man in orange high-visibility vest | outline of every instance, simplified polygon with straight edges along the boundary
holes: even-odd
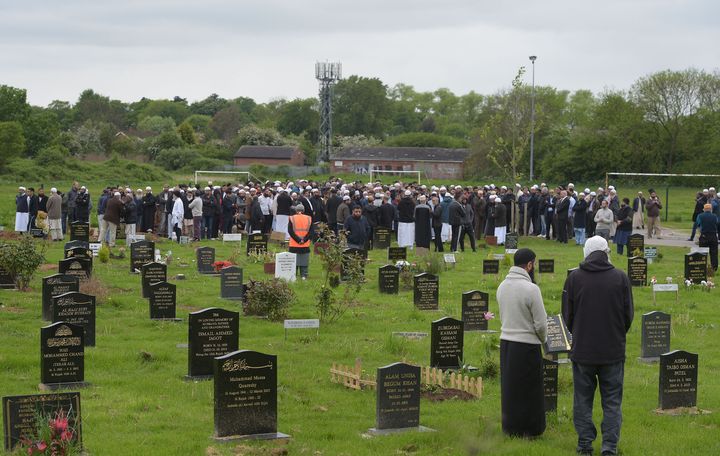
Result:
[[[294,207],[296,213],[289,218],[288,228],[288,232],[290,236],[289,243],[289,251],[296,254],[296,263],[302,280],[306,280],[308,275],[310,248],[310,240],[313,234],[312,218],[308,215],[304,215],[304,207],[301,203]]]

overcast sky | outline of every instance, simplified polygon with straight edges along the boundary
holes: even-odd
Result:
[[[28,102],[43,106],[55,99],[75,102],[82,90],[89,88],[115,99],[132,102],[142,97],[159,98],[185,97],[191,102],[215,93],[227,99],[245,95],[261,102],[276,98],[314,97],[318,92],[313,70],[315,61],[341,61],[345,77],[353,74],[379,78],[386,84],[406,83],[423,92],[446,86],[459,95],[473,90],[485,94],[507,87],[521,65],[528,65],[527,82],[532,75],[528,55],[536,55],[536,83],[571,90],[586,88],[598,93],[606,89],[628,89],[637,78],[657,70],[694,67],[711,71],[718,70],[720,53],[720,0],[605,0],[601,2],[570,0],[515,1],[461,0],[193,0],[92,0],[0,0],[0,83],[28,89]]]

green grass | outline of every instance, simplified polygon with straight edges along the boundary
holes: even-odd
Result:
[[[359,356],[367,375],[374,376],[375,368],[402,360],[427,366],[429,359],[429,337],[418,341],[392,339],[392,331],[429,331],[431,321],[447,315],[460,318],[461,292],[476,288],[491,293],[490,311],[497,312],[495,290],[502,277],[481,275],[481,259],[497,248],[459,254],[456,268],[440,275],[440,312],[423,312],[413,309],[412,292],[401,292],[397,297],[378,294],[377,269],[385,263],[383,252],[371,251],[366,284],[360,294],[360,304],[331,326],[322,324],[317,338],[313,330],[292,330],[285,341],[282,324],[251,317],[240,317],[240,347],[278,355],[278,394],[279,430],[293,436],[288,445],[289,454],[357,455],[396,454],[448,455],[465,454],[573,454],[576,438],[572,424],[572,380],[569,365],[560,366],[558,413],[549,415],[547,432],[540,438],[531,442],[503,437],[500,428],[500,404],[498,379],[486,379],[484,398],[475,401],[421,402],[421,423],[439,432],[423,434],[414,433],[365,439],[361,434],[374,425],[375,392],[347,390],[328,381],[331,362],[350,364]],[[187,342],[187,312],[214,306],[239,310],[239,304],[219,299],[219,278],[196,274],[193,248],[162,241],[158,246],[164,253],[171,248],[174,258],[168,269],[169,278],[182,272],[188,279],[178,282],[178,316],[184,318],[183,323],[157,323],[149,320],[147,300],[141,298],[140,276],[128,274],[128,259],[95,264],[94,273],[108,289],[109,297],[97,308],[97,347],[86,349],[86,378],[93,386],[82,391],[84,443],[91,454],[110,455],[236,454],[236,444],[218,444],[209,439],[213,432],[213,382],[187,383],[182,378],[187,372],[187,351],[175,346]],[[660,294],[654,306],[649,288],[635,289],[636,320],[628,336],[623,428],[620,446],[623,455],[720,454],[720,342],[717,318],[718,289],[709,293],[681,290],[678,304],[672,294]],[[658,366],[638,363],[640,340],[640,314],[654,310],[668,311],[673,317],[672,348],[699,353],[699,407],[715,412],[709,415],[670,417],[654,415],[658,397]],[[45,324],[41,320],[40,278],[54,271],[39,272],[27,293],[0,290],[0,395],[33,394],[39,381],[39,328]],[[521,245],[535,249],[540,258],[555,258],[557,274],[538,277],[548,314],[558,313],[565,270],[581,261],[581,247],[521,237]],[[298,298],[291,308],[291,318],[315,318],[314,295],[321,274],[319,261],[312,258],[310,280],[292,285]],[[650,266],[649,275],[681,281],[683,248],[660,248],[664,259]],[[465,362],[478,366],[484,360],[488,336],[469,332],[465,338]],[[244,264],[245,280],[265,278],[260,264]],[[218,260],[230,257],[233,246],[212,241]],[[244,442],[245,451],[272,449],[277,442]],[[56,264],[62,253],[56,244],[47,253],[47,263]],[[627,260],[613,256],[615,263],[624,269]],[[500,330],[498,319],[490,321],[490,329]],[[151,360],[142,360],[141,350],[152,354]],[[599,427],[600,415],[598,397],[595,416]],[[496,349],[490,355],[498,360]]]

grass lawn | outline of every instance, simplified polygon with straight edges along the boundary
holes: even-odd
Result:
[[[278,401],[279,431],[293,435],[289,443],[251,442],[221,444],[209,439],[213,431],[213,382],[186,382],[181,378],[187,373],[187,350],[176,346],[187,342],[187,312],[215,306],[239,311],[239,303],[219,299],[219,278],[196,274],[193,246],[179,246],[163,240],[157,246],[164,253],[172,249],[174,259],[169,266],[169,278],[181,273],[188,278],[177,283],[179,324],[149,321],[147,300],[141,298],[140,276],[128,274],[129,258],[102,264],[96,259],[93,272],[106,288],[109,296],[97,304],[97,347],[86,349],[85,376],[92,386],[82,391],[83,437],[88,452],[99,455],[192,455],[267,454],[279,444],[291,454],[326,455],[424,454],[429,455],[482,454],[553,455],[574,453],[576,438],[572,424],[572,382],[570,365],[560,365],[558,411],[548,416],[548,431],[535,441],[512,440],[501,435],[498,378],[486,378],[484,398],[472,401],[421,402],[421,424],[438,430],[434,433],[411,433],[366,439],[361,435],[375,423],[375,392],[349,390],[330,382],[329,367],[334,362],[352,365],[359,356],[367,375],[374,376],[375,368],[400,361],[428,365],[430,339],[410,340],[391,337],[393,331],[429,331],[431,321],[448,315],[460,319],[461,292],[473,289],[490,292],[490,311],[497,312],[495,290],[503,276],[482,276],[482,259],[500,248],[458,254],[457,268],[440,274],[440,312],[415,311],[410,290],[391,296],[378,294],[377,268],[385,264],[386,252],[372,251],[366,272],[368,281],[359,295],[360,302],[335,323],[321,326],[318,338],[313,330],[293,330],[285,341],[282,324],[252,317],[240,317],[240,348],[278,355]],[[656,306],[649,287],[634,290],[636,319],[628,336],[623,427],[620,448],[624,455],[720,454],[720,340],[718,328],[718,291],[681,290],[678,304],[672,293],[659,294]],[[45,324],[41,319],[41,277],[55,270],[39,271],[28,292],[0,291],[0,396],[36,393],[39,380],[39,328]],[[699,353],[698,407],[714,412],[710,415],[667,417],[654,414],[658,399],[658,364],[639,364],[641,313],[660,309],[672,315],[672,348]],[[521,237],[521,246],[533,248],[540,258],[555,258],[557,274],[538,277],[548,314],[558,314],[565,269],[576,266],[582,255],[581,247]],[[314,297],[322,273],[318,259],[312,259],[309,281],[292,284],[298,300],[291,305],[291,318],[316,318]],[[478,367],[488,357],[498,361],[497,335],[465,334],[465,362]],[[649,275],[682,283],[684,248],[660,248],[663,258],[649,267]],[[245,280],[266,278],[261,265],[244,263]],[[217,247],[217,260],[230,258],[234,246],[216,241],[201,243]],[[47,263],[57,264],[63,252],[57,243],[47,251]],[[626,258],[611,257],[615,264],[625,269]],[[499,330],[498,319],[490,321],[490,329]],[[595,417],[599,425],[599,397]]]

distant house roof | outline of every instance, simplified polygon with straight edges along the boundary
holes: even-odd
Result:
[[[293,146],[266,146],[246,145],[240,147],[234,154],[234,158],[255,158],[262,159],[260,158],[273,159],[291,159],[294,152],[297,148]]]
[[[419,161],[442,162],[463,162],[469,156],[469,149],[455,149],[424,147],[346,147],[335,154],[331,159],[338,160],[372,160],[395,161]]]

